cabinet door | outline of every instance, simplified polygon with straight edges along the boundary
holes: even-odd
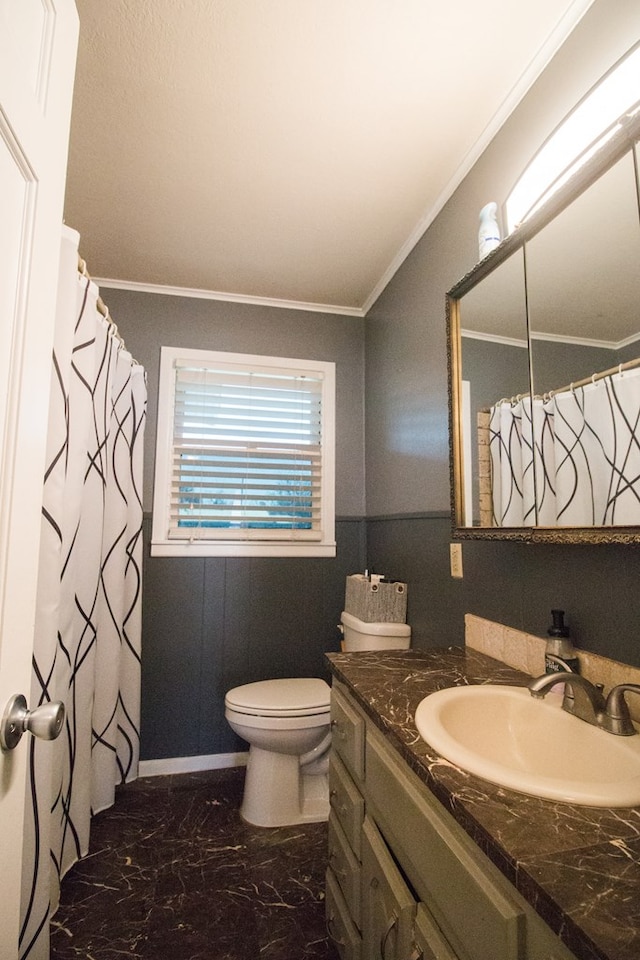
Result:
[[[412,936],[416,902],[394,862],[381,836],[372,821],[365,817],[362,834],[362,903],[363,925],[363,960],[407,960],[413,951]]]
[[[332,813],[336,816],[354,852],[356,858],[360,859],[361,847],[361,827],[364,816],[364,800],[339,758],[332,752],[330,758],[329,775],[330,804]]]
[[[446,940],[428,911],[423,904],[418,904],[414,932],[414,952],[411,956],[417,960],[458,960],[458,956]]]
[[[366,745],[366,809],[385,833],[388,842],[421,900],[425,902],[450,944],[466,960],[522,960],[526,938],[526,916],[523,904],[515,895],[515,891],[412,772],[390,749],[383,737],[377,731],[367,729]]]
[[[331,713],[332,745],[338,753],[353,777],[361,781],[364,776],[364,754],[365,726],[363,718],[334,684],[331,695]]]
[[[328,933],[340,956],[341,960],[361,960],[362,956],[360,935],[353,923],[346,904],[332,870],[328,867],[326,875],[326,920]]]
[[[351,916],[357,927],[361,928],[361,868],[333,811],[329,818],[328,835],[329,865],[340,887]]]
[[[575,955],[564,945],[556,934],[536,915],[532,912],[527,925],[527,941],[526,960],[576,960]]]

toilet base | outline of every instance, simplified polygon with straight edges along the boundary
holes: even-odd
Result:
[[[247,766],[243,797],[240,812],[244,820],[253,825],[267,827],[287,826],[308,822],[327,821],[329,813],[329,798],[328,777],[326,773],[316,775],[301,773],[298,755],[283,755],[251,746]]]

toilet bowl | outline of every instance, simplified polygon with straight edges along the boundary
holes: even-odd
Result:
[[[330,722],[330,688],[323,680],[314,678],[294,678],[258,681],[230,689],[225,698],[225,716],[233,730],[250,745],[241,811],[242,817],[251,824],[270,827],[327,820],[329,812],[328,758],[331,743]],[[405,649],[410,646],[411,628],[404,623],[368,623],[344,611],[341,617],[344,651]]]
[[[327,820],[329,811],[328,770],[328,756],[330,745],[330,688],[323,680],[314,678],[293,678],[260,681],[233,688],[225,696],[225,716],[233,730],[250,745],[241,811],[242,817],[251,824],[271,827]]]

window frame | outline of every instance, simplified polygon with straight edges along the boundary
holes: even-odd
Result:
[[[159,372],[151,549],[151,556],[232,557],[335,557],[335,362],[287,358],[220,351],[162,346]],[[176,385],[175,364],[178,359],[222,366],[244,366],[248,372],[253,368],[285,369],[293,375],[314,372],[322,376],[321,428],[322,470],[321,491],[321,532],[319,540],[309,539],[306,531],[297,539],[293,528],[286,538],[270,539],[266,536],[260,539],[248,539],[241,528],[229,531],[229,536],[216,535],[214,539],[169,536],[170,495],[172,472]]]

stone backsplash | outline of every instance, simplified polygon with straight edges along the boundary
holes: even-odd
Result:
[[[546,640],[502,624],[487,620],[471,614],[465,614],[465,645],[532,676],[544,674],[544,657]],[[605,696],[613,686],[624,682],[640,684],[640,669],[577,648],[581,674],[594,683],[603,683]],[[636,723],[640,723],[640,695],[627,695],[627,702],[632,717]]]

